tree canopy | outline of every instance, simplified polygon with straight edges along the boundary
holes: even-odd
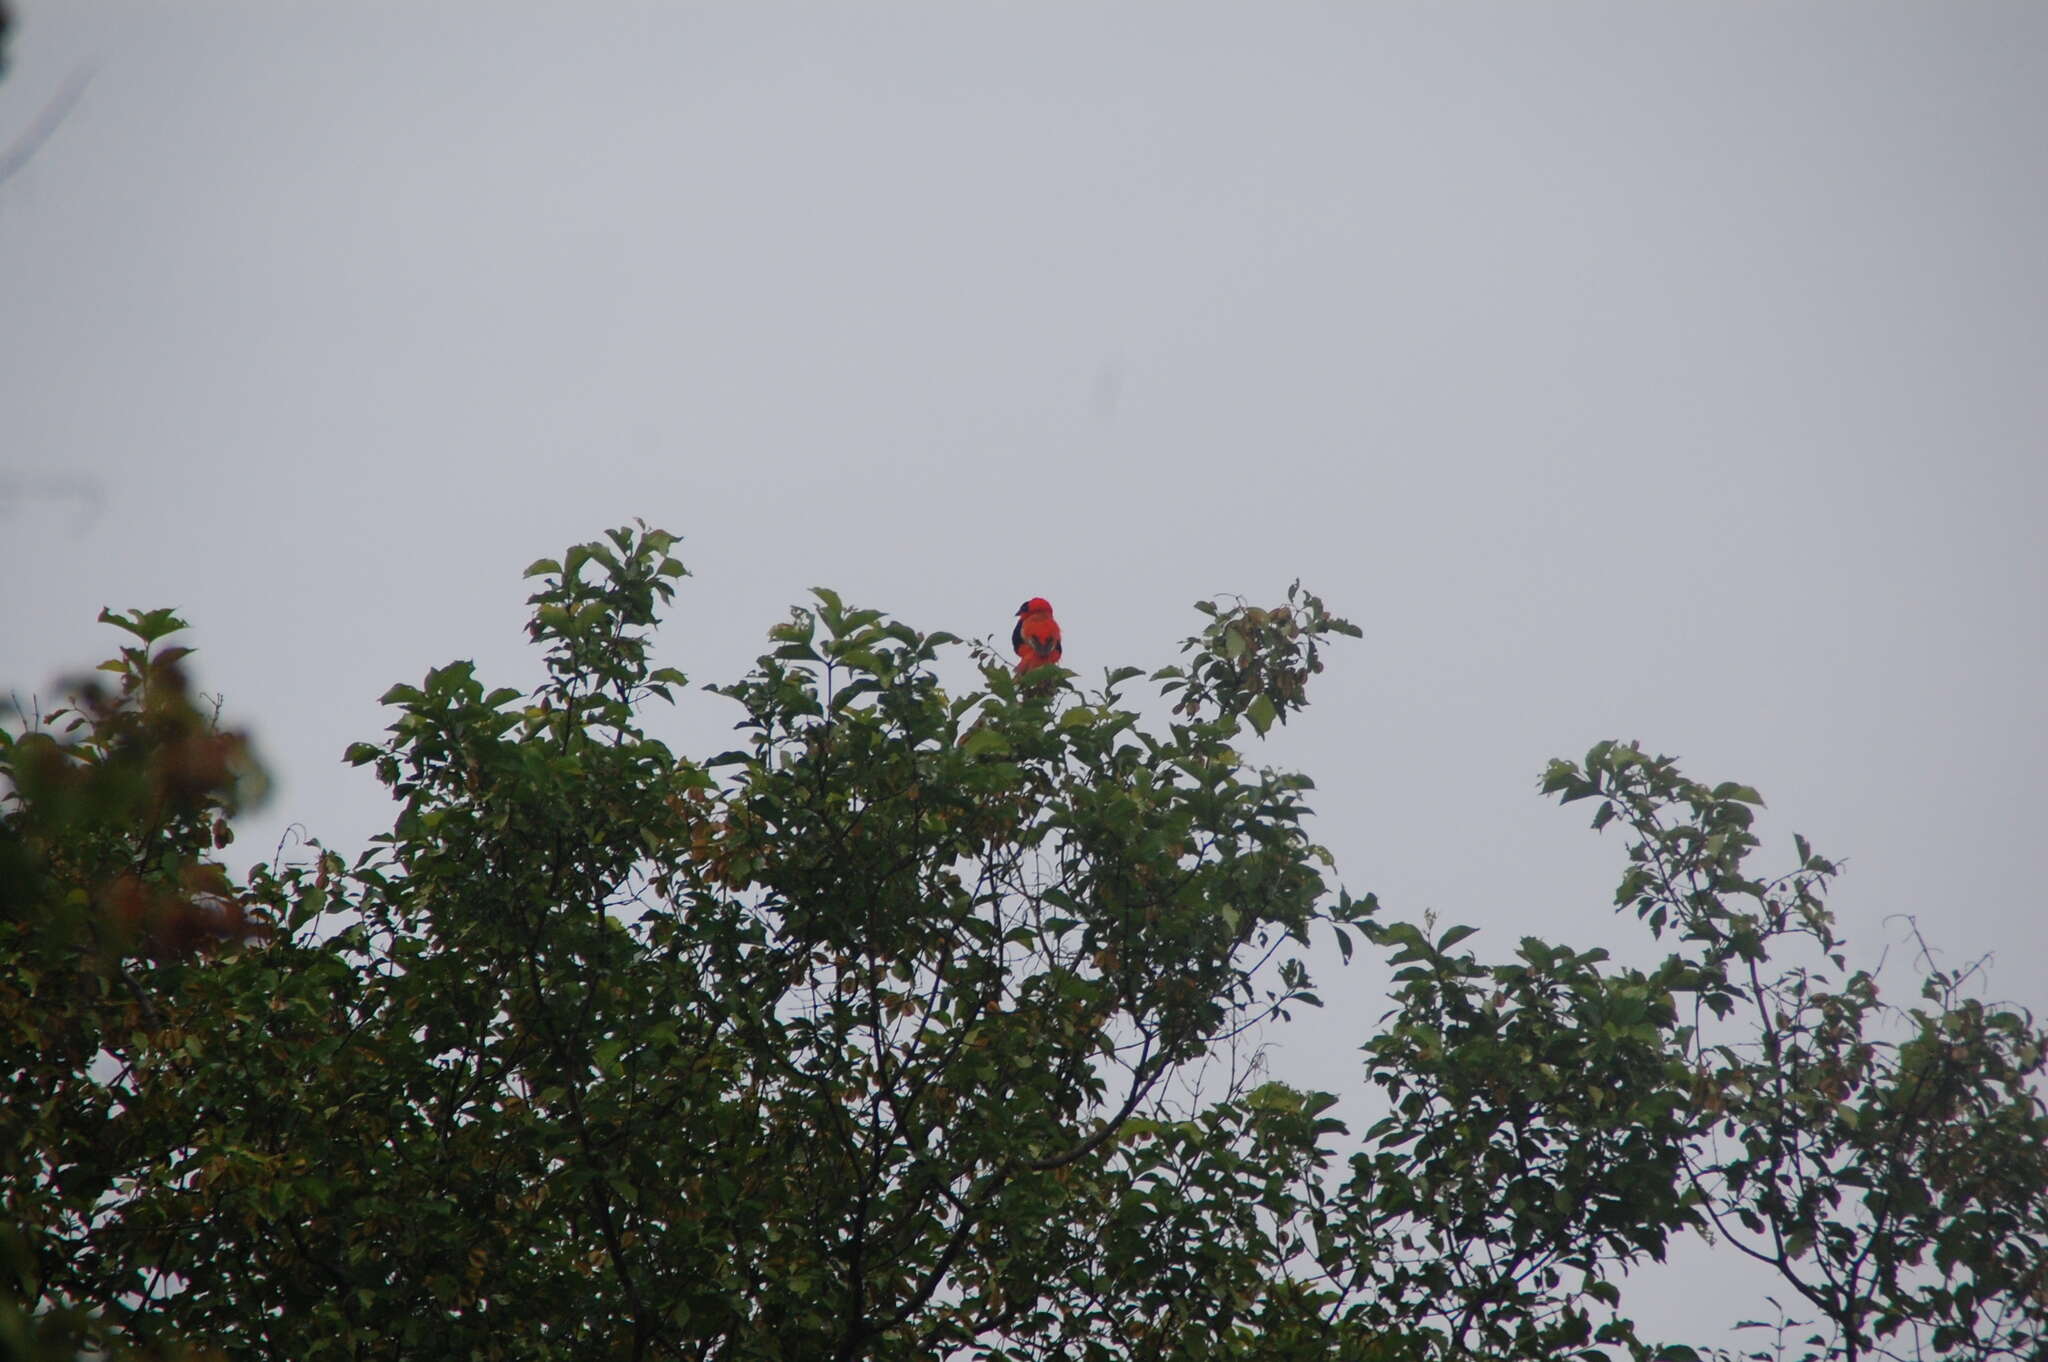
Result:
[[[1241,748],[1298,713],[1333,641],[1360,632],[1299,586],[1273,607],[1210,601],[1176,664],[1111,669],[1093,689],[1059,666],[1016,678],[1001,657],[816,591],[744,678],[712,688],[736,705],[741,745],[711,756],[674,753],[643,726],[687,678],[653,662],[652,633],[683,572],[668,533],[637,526],[533,564],[530,633],[547,667],[537,690],[492,685],[461,661],[389,690],[386,735],[347,749],[395,798],[393,828],[353,859],[326,848],[238,873],[225,858],[239,810],[261,791],[247,742],[192,692],[170,610],[103,614],[129,641],[58,709],[0,729],[0,1076],[2,1340],[21,1357],[915,1359],[1406,1359],[1697,1356],[1683,1341],[1642,1340],[1626,1309],[1625,1272],[1695,1234],[1772,1265],[1787,1289],[1757,1356],[2038,1358],[2048,1335],[2048,1116],[2038,1092],[2045,1037],[2028,1014],[1974,998],[1969,975],[1926,967],[1917,1002],[1898,1008],[1850,958],[1823,898],[1836,868],[1801,840],[1782,874],[1753,871],[1755,790],[1696,782],[1638,745],[1606,741],[1541,781],[1625,843],[1616,907],[1668,952],[1653,969],[1528,936],[1503,960],[1475,956],[1470,928],[1411,922],[1341,889],[1307,826],[1307,777],[1255,764]],[[1336,1097],[1263,1079],[1232,1042],[1315,1001],[1306,948],[1319,939],[1390,962],[1396,986],[1381,1024],[1357,1039],[1376,1119],[1352,1132],[1331,1116]],[[969,647],[979,686],[949,694],[938,662]]]

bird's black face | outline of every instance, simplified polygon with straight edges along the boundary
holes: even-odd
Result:
[[[1031,603],[1028,601],[1020,605],[1015,613],[1020,618],[1029,612]]]

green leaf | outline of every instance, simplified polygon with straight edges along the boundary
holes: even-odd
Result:
[[[102,608],[97,618],[98,622],[112,625],[139,638],[146,644],[152,644],[162,638],[191,627],[171,609],[165,608],[148,611],[132,609],[118,616],[109,608]]]
[[[1008,754],[1012,749],[1007,739],[999,732],[992,728],[982,728],[970,733],[962,744],[963,751],[972,756],[987,756]]]
[[[1254,1110],[1297,1112],[1303,1109],[1304,1099],[1300,1092],[1285,1084],[1277,1081],[1269,1081],[1253,1089],[1246,1097],[1246,1104]]]

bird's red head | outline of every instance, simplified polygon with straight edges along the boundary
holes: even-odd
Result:
[[[1050,614],[1052,610],[1050,603],[1044,598],[1035,597],[1026,601],[1016,612],[1019,617],[1031,614]]]

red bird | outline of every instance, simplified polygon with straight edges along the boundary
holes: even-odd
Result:
[[[1038,667],[1058,663],[1062,655],[1062,634],[1048,601],[1034,596],[1017,609],[1018,622],[1013,629],[1012,643],[1019,657],[1015,672],[1020,677]]]

